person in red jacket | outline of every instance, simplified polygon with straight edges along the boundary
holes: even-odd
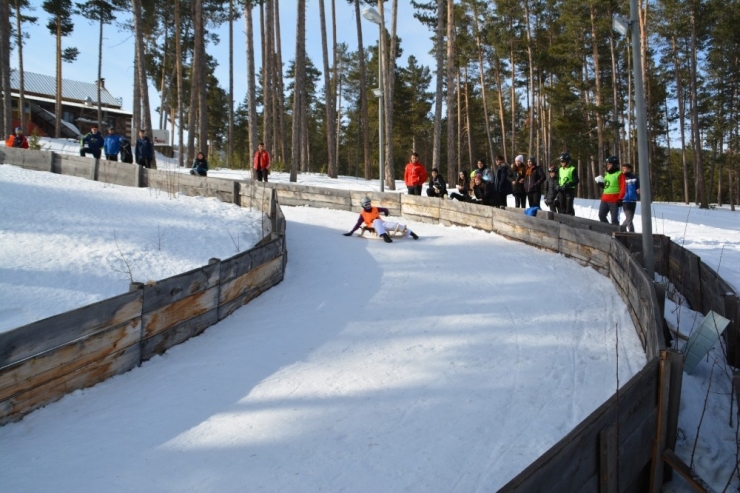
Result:
[[[254,155],[253,164],[255,172],[256,170],[257,181],[261,181],[268,182],[268,177],[270,165],[270,155],[264,148],[264,142],[259,142],[257,150]]]
[[[423,164],[418,161],[418,154],[414,151],[411,155],[410,161],[406,166],[404,176],[404,180],[408,190],[408,194],[421,196],[422,186],[428,179],[427,173]]]
[[[6,141],[6,147],[11,147],[23,149],[28,149],[29,147],[28,141],[20,127],[15,127],[15,133],[10,135]]]

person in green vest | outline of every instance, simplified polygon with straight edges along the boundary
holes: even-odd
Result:
[[[620,169],[618,156],[610,156],[606,161],[606,171],[603,177],[600,175],[595,178],[598,186],[603,188],[599,211],[599,220],[607,224],[607,212],[611,217],[611,224],[615,225],[619,225],[619,209],[622,205],[626,190],[626,184],[625,177]]]
[[[560,155],[560,167],[558,171],[558,193],[557,200],[559,204],[559,208],[557,212],[563,214],[575,215],[574,209],[573,205],[576,193],[576,187],[579,182],[577,171],[575,167],[571,166],[571,156],[567,151]]]

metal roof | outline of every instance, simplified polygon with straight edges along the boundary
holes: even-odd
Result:
[[[76,81],[62,78],[62,99],[84,102],[89,97],[93,102],[97,103],[97,84]],[[24,88],[25,92],[56,97],[56,77],[28,72],[24,72]],[[108,105],[121,109],[121,104],[119,100],[113,96],[103,87],[101,90],[101,104]],[[20,85],[19,71],[14,69],[10,73],[11,90],[15,91],[19,91]]]

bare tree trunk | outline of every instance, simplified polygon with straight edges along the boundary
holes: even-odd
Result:
[[[182,27],[180,21],[180,15],[181,5],[180,0],[175,0],[175,20],[176,64],[177,94],[178,92],[177,107],[178,135],[178,166],[183,168],[184,164],[183,146],[184,134],[184,126],[183,128],[184,118],[183,89],[183,71],[182,62],[181,39],[181,31]]]
[[[209,155],[211,151],[208,140],[208,120],[207,97],[208,93],[207,84],[207,62],[205,46],[205,28],[203,14],[203,4],[201,0],[195,2],[196,8],[196,13],[195,20],[196,26],[195,33],[196,37],[195,48],[199,50],[199,62],[198,67],[200,73],[198,79],[201,83],[198,85],[199,109],[199,129],[200,147],[202,151]]]
[[[454,143],[455,131],[455,123],[453,118],[455,107],[454,91],[453,91],[455,79],[455,53],[454,48],[455,42],[454,19],[454,2],[448,0],[447,5],[447,143],[448,147],[447,164],[447,179],[449,183],[454,183],[456,180],[455,170],[457,161],[456,150]]]
[[[467,71],[467,65],[465,68],[465,88],[466,124],[468,135],[468,144],[469,164],[469,168],[472,169],[474,164],[473,157],[473,153],[471,131],[470,111],[469,98],[468,69]],[[494,162],[495,155],[491,154],[490,159],[491,162]],[[458,165],[458,172],[463,169]],[[493,150],[491,146],[491,153]],[[491,143],[489,138],[489,144]]]
[[[198,88],[201,84],[200,77],[200,51],[194,47],[193,54],[193,58],[191,64],[191,85],[189,106],[188,119],[188,145],[187,162],[191,163],[195,156],[195,149],[197,128],[198,100]],[[194,11],[196,5],[192,5],[191,14],[193,20],[195,37],[197,38],[198,29]]]
[[[516,77],[514,43],[513,36],[510,42],[510,55],[511,77],[511,147],[512,156],[517,155],[516,146],[516,96],[515,87]],[[509,22],[510,32],[514,32],[513,18],[510,18]]]
[[[262,24],[264,27],[262,34],[263,45],[262,50],[263,55],[262,64],[263,119],[262,123],[263,133],[263,140],[268,148],[273,151],[272,134],[271,130],[272,122],[272,41],[274,37],[272,30],[271,14],[272,10],[272,0],[266,0],[261,7],[262,16]]]
[[[384,116],[385,122],[385,151],[386,155],[385,164],[385,179],[386,185],[389,190],[395,190],[394,144],[393,135],[394,109],[394,87],[397,50],[397,40],[396,36],[397,18],[397,0],[391,0],[391,18],[390,47],[388,51],[383,50],[385,57],[385,75],[383,96],[383,102],[385,106]],[[379,4],[382,25],[385,26],[382,6],[384,0],[379,0]],[[382,36],[385,44],[385,29],[382,29]]]
[[[57,15],[56,23],[57,27],[56,40],[56,87],[55,110],[55,138],[61,138],[61,133],[62,93],[63,89],[62,78],[62,44],[61,23],[61,19],[59,15]],[[5,21],[0,21],[3,25]],[[7,93],[9,97],[9,90]],[[10,107],[8,106],[8,112]]]
[[[477,4],[475,4],[473,12],[474,27],[475,31],[476,44],[478,55],[479,70],[483,108],[487,140],[492,163],[495,157],[495,156],[489,120],[487,94],[484,74],[483,51],[479,27],[478,20]],[[471,168],[473,163],[471,157]],[[467,94],[467,86],[466,88],[466,96]]]
[[[134,56],[134,69],[133,92],[132,96],[133,104],[131,133],[132,145],[135,143],[137,136],[137,131],[141,126],[141,107],[140,88],[138,82],[138,54],[135,49]]]
[[[595,93],[594,97],[595,101],[595,108],[597,132],[597,143],[598,153],[597,158],[600,164],[605,159],[604,138],[604,125],[602,113],[601,77],[600,66],[600,56],[598,46],[599,37],[596,25],[596,14],[595,7],[592,3],[590,9],[592,41],[592,45],[594,69]]]
[[[3,94],[2,101],[2,116],[0,124],[0,130],[5,137],[12,133],[12,112],[10,74],[10,28],[9,19],[10,15],[8,2],[4,0],[0,4],[0,88]],[[57,44],[58,70],[60,70],[61,60],[61,37],[58,29]],[[60,103],[60,96],[57,97]]]
[[[335,140],[336,136],[334,102],[329,62],[327,32],[324,0],[319,0],[320,25],[321,31],[324,84],[325,106],[325,127],[327,143],[327,155],[328,159],[327,168],[327,173],[330,178],[337,178],[336,160],[335,151]]]
[[[135,44],[137,55],[137,70],[140,100],[142,114],[141,116],[144,128],[150,133],[152,125],[148,92],[146,69],[142,25],[142,19],[141,0],[132,0],[133,16],[135,35]],[[152,161],[152,168],[156,167],[155,161]]]
[[[229,0],[229,80],[228,97],[229,107],[227,137],[226,164],[228,168],[232,168],[233,150],[233,138],[234,116],[234,83],[233,79],[234,73],[233,67],[234,61],[233,27],[234,21],[234,11],[233,0]]]
[[[704,188],[703,165],[703,157],[702,144],[699,125],[699,111],[697,98],[698,94],[697,79],[697,40],[695,12],[692,5],[692,10],[690,14],[691,36],[691,52],[690,65],[691,75],[690,79],[691,83],[690,93],[694,159],[696,174],[695,178],[696,190],[696,202],[704,209],[708,209],[708,204]]]
[[[279,0],[274,0],[275,10],[274,9],[275,27],[276,59],[275,68],[275,74],[276,78],[275,91],[277,95],[276,106],[275,111],[277,115],[277,121],[276,138],[278,144],[275,150],[278,161],[285,161],[286,157],[286,139],[285,116],[284,84],[283,81],[283,68],[281,42],[280,17]]]
[[[437,15],[436,44],[435,48],[436,52],[436,80],[435,103],[435,111],[433,135],[433,147],[432,166],[439,169],[441,161],[441,130],[443,87],[443,82],[444,36],[444,22],[445,16],[443,16],[445,0],[437,0]]]
[[[295,69],[294,94],[293,119],[292,152],[290,182],[297,182],[297,173],[300,163],[303,144],[302,131],[305,127],[303,123],[305,120],[305,116],[301,114],[303,106],[303,93],[305,85],[305,9],[306,7],[305,0],[297,0],[297,15]]]
[[[683,176],[684,192],[684,201],[686,205],[690,202],[689,194],[689,181],[688,166],[686,154],[685,129],[685,107],[684,90],[682,82],[680,67],[679,55],[675,36],[671,39],[676,87],[676,97],[678,106],[681,146]]]
[[[456,127],[456,149],[457,161],[455,164],[455,170],[454,174],[456,177],[457,170],[459,170],[461,166],[460,157],[461,156],[463,127],[462,122],[462,106],[461,102],[462,92],[460,88],[461,84],[460,77],[460,71],[458,70],[455,77],[456,87],[457,122]]]
[[[251,171],[253,181],[255,178],[251,157],[257,148],[258,142],[258,127],[256,113],[256,80],[254,54],[254,35],[252,10],[254,6],[252,0],[248,0],[245,5],[245,24],[247,48],[247,58],[248,110],[248,137],[249,145],[247,166]]]
[[[619,144],[620,140],[619,135],[619,127],[622,126],[617,124],[620,120],[619,115],[618,82],[620,79],[617,75],[617,59],[614,39],[614,35],[609,37],[610,45],[611,64],[612,74],[612,95],[613,103],[612,116],[613,120],[612,125],[614,134],[613,135],[614,143],[613,141],[612,150],[613,154],[621,158],[620,148]]]
[[[25,84],[23,58],[23,36],[21,18],[22,18],[21,9],[21,2],[16,0],[16,32],[17,40],[18,62],[19,88],[19,94],[20,126],[23,129],[24,133],[28,133],[25,111]],[[2,135],[11,133],[9,131]]]
[[[362,38],[362,33],[360,7],[359,0],[354,0],[357,33],[358,39],[358,53],[360,73],[360,139],[362,142],[364,169],[364,176],[366,180],[371,180],[370,150],[369,129],[368,106],[366,86],[367,86],[367,79],[365,61],[365,55]]]
[[[529,132],[528,155],[533,155],[533,135],[535,122],[534,103],[535,98],[534,89],[534,66],[532,50],[530,17],[529,10],[529,0],[525,0],[524,4],[526,23],[527,48],[529,71],[529,93],[531,96],[531,100],[529,106]]]
[[[508,163],[508,154],[506,142],[506,125],[505,110],[502,89],[502,82],[500,61],[495,51],[493,55],[494,67],[494,72],[497,88],[498,108],[499,118],[501,129],[501,148],[503,153],[504,161]]]
[[[671,145],[670,130],[670,126],[668,122],[669,117],[668,100],[667,96],[664,100],[665,113],[667,130],[666,133],[667,161],[667,174],[669,185],[669,191],[670,195],[668,201],[672,201],[675,200],[675,190],[674,186],[673,173],[671,167],[671,156],[672,150]]]

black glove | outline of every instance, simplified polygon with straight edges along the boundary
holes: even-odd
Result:
[[[622,201],[621,199],[617,201],[617,206],[619,207],[623,207],[623,199]]]
[[[346,232],[348,233],[344,233],[343,236],[347,236],[348,237],[352,235],[354,233],[350,232]]]
[[[389,212],[387,210],[386,212],[385,210],[384,214],[387,218],[389,216]]]

